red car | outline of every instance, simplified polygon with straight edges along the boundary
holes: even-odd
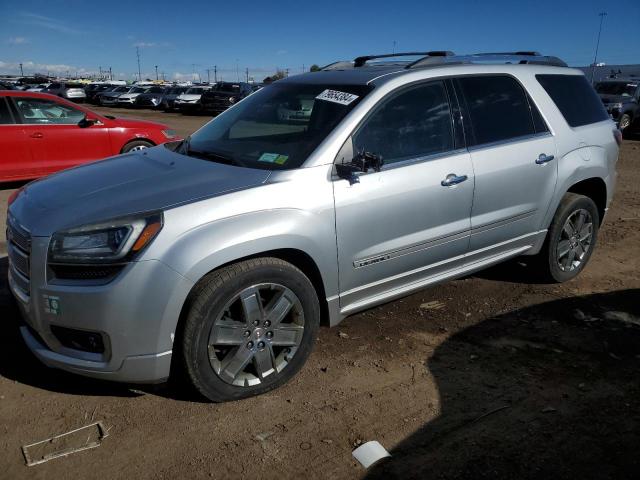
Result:
[[[175,132],[165,125],[146,121],[123,119],[100,115],[83,107],[52,95],[32,92],[0,90],[0,182],[37,178],[65,168],[119,154],[150,147],[159,144],[180,139]]]

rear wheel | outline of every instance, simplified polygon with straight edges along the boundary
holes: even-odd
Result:
[[[318,299],[314,287],[306,276],[293,265],[276,258],[258,258],[237,263],[212,273],[201,281],[194,292],[182,335],[181,355],[185,372],[192,385],[208,399],[219,402],[245,398],[263,393],[282,385],[295,375],[305,362],[311,352],[319,326],[320,312]]]
[[[123,148],[121,153],[126,153],[134,151],[138,151],[153,147],[154,146],[151,142],[144,140],[135,140],[126,144]]]
[[[575,277],[584,269],[592,254],[596,244],[600,220],[597,207],[591,199],[585,196],[568,192],[560,203],[548,232],[543,248],[538,257],[536,262],[545,279],[556,282],[565,282]]]

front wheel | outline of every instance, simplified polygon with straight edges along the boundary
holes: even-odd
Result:
[[[217,402],[240,399],[264,393],[282,385],[295,375],[306,361],[312,349],[319,325],[320,313],[318,298],[310,280],[296,267],[280,259],[267,257],[247,260],[212,272],[199,283],[191,298],[190,307],[184,326],[180,347],[184,370],[192,385],[208,399]]]
[[[543,247],[537,258],[537,264],[543,276],[548,280],[555,282],[565,282],[577,276],[586,266],[595,248],[600,221],[598,210],[594,202],[588,197],[573,193],[567,193],[562,200],[557,210],[550,227]]]
[[[150,148],[154,146],[151,142],[143,140],[136,140],[128,143],[124,146],[121,153],[127,153],[135,151],[146,150],[144,149]]]

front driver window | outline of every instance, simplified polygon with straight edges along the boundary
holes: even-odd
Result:
[[[416,158],[453,150],[453,135],[451,114],[447,94],[442,82],[432,82],[411,88],[393,96],[379,107],[354,136],[354,146],[357,151],[368,151],[382,156],[386,164],[397,162],[407,159]]]
[[[24,124],[59,124],[66,125],[77,124],[85,117],[84,113],[71,107],[49,100],[37,98],[16,98],[15,102],[21,117]]]

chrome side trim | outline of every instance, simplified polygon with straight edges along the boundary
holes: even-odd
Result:
[[[554,136],[549,132],[541,132],[539,133],[525,135],[504,140],[476,145],[468,147],[468,152],[473,152],[505,145],[524,142]]]
[[[484,224],[476,227],[472,227],[471,231],[471,235],[476,235],[484,232],[490,230],[501,227],[514,222],[528,218],[536,214],[538,210],[536,209],[526,212],[501,220]]]
[[[360,268],[384,261],[415,253],[458,240],[464,239],[469,237],[469,230],[465,230],[465,231],[454,234],[441,237],[425,242],[421,242],[416,244],[369,257],[354,261],[353,264],[355,268]]]

